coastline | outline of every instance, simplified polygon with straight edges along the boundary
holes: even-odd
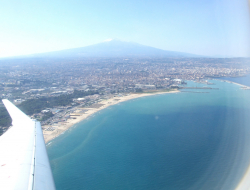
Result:
[[[82,121],[95,113],[108,107],[112,105],[118,104],[118,103],[141,97],[150,96],[159,94],[174,93],[181,92],[177,90],[173,90],[175,91],[161,92],[146,93],[136,94],[136,93],[125,96],[119,97],[115,97],[98,102],[99,107],[94,108],[90,106],[91,107],[80,108],[76,108],[77,110],[73,113],[70,115],[74,117],[73,118],[69,118],[66,122],[60,122],[54,125],[45,125],[42,127],[46,130],[43,130],[44,139],[46,144],[48,143],[52,140],[65,132],[76,124]],[[241,89],[250,89],[250,87],[245,85],[234,82],[228,80],[216,79],[218,80],[229,83],[235,84],[241,86]]]
[[[99,104],[105,103],[106,104],[110,104],[105,107],[105,105],[101,106],[100,105],[100,109],[98,108],[94,113],[98,112],[98,111],[106,108],[111,105],[114,105],[121,102],[137,98],[151,95],[162,94],[160,93],[154,93],[150,94],[129,94],[128,96],[120,97],[116,97],[105,100],[98,103]],[[236,187],[235,190],[241,190],[248,189],[250,186],[249,178],[250,176],[250,166],[245,168],[248,170],[242,176],[242,178],[240,175],[240,180],[238,181],[237,182],[234,187]],[[219,81],[237,85],[233,88],[242,89],[241,87],[245,85],[243,85],[238,83],[236,83],[229,81],[217,80]],[[95,110],[91,108],[86,114],[89,112]],[[126,100],[120,100],[123,98],[129,98]],[[121,99],[118,101],[113,99]],[[73,114],[77,115],[78,113],[76,112]],[[73,131],[75,127],[72,124],[73,129]],[[225,83],[224,83],[225,86],[227,84]],[[86,109],[90,109],[88,108],[83,108]],[[137,97],[134,96],[137,95]],[[87,115],[86,119],[88,117]],[[80,124],[79,127],[81,127]],[[176,92],[178,91],[173,91]],[[172,93],[174,92],[169,92]],[[69,119],[72,120],[74,119]],[[53,145],[53,140],[52,143]],[[223,83],[222,85],[223,87]],[[175,94],[174,96],[176,96]],[[90,115],[92,115],[91,113]],[[68,129],[70,129],[69,127]],[[54,138],[56,138],[55,136]],[[178,97],[178,94],[177,95]]]
[[[82,121],[95,113],[108,107],[125,101],[142,97],[155,95],[162,94],[173,93],[177,93],[181,91],[175,90],[173,91],[163,92],[149,93],[135,94],[131,94],[127,96],[118,97],[114,97],[97,103],[100,106],[95,107],[77,108],[77,110],[73,113],[70,115],[74,117],[73,118],[69,118],[66,122],[59,122],[58,124],[51,126],[53,125],[46,125],[42,127],[46,129],[47,130],[43,130],[44,139],[46,144],[50,142],[52,140],[65,132],[76,124]]]

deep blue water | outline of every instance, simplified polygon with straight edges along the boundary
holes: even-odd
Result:
[[[62,190],[72,189],[97,190],[180,190],[221,189],[230,190],[236,187],[249,164],[250,154],[249,146],[250,142],[249,115],[250,103],[249,99],[250,91],[242,90],[236,85],[218,81],[212,81],[217,84],[210,87],[219,87],[219,90],[192,90],[196,92],[205,91],[210,93],[182,93],[158,95],[135,99],[115,105],[103,110],[86,120],[80,123],[51,142],[47,148],[57,189]],[[188,86],[203,86],[205,85],[188,82]]]

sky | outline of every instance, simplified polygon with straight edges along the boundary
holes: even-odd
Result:
[[[30,0],[0,0],[0,57],[6,57],[33,54],[86,46],[102,42],[107,39],[114,38],[125,41],[129,41],[166,50],[177,51],[209,56],[250,57],[250,17],[248,0],[136,0],[128,0],[124,1],[110,0],[93,0],[89,1],[83,0],[38,0],[34,1]]]

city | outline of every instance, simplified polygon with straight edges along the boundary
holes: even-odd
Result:
[[[31,117],[42,121],[45,130],[53,130],[53,125],[59,122],[66,122],[77,109],[82,108],[88,108],[92,105],[97,105],[100,101],[114,97],[118,97],[125,96],[132,93],[155,92],[170,90],[179,87],[177,86],[187,80],[191,80],[201,82],[209,78],[232,77],[238,77],[247,75],[250,70],[249,64],[250,59],[245,58],[229,58],[225,59],[215,58],[167,58],[163,59],[145,58],[97,58],[61,59],[49,59],[27,58],[25,59],[13,59],[1,60],[0,73],[0,97],[3,99],[8,99],[21,106],[32,99],[35,105],[44,98],[43,105],[34,108],[27,112]],[[1,103],[2,114],[0,118],[1,128],[2,132],[6,131],[10,125],[10,120]],[[44,101],[51,102],[57,101],[58,97],[63,98],[60,103],[53,104],[49,103],[44,103]]]

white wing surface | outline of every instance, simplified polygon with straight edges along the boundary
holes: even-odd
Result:
[[[8,100],[3,100],[3,102],[10,115],[12,119],[12,127],[0,137],[0,189],[3,190],[55,190],[54,182],[50,166],[42,131],[41,127],[40,122],[31,119]]]

